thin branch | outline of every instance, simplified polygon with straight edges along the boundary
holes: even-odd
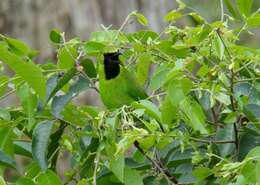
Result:
[[[245,79],[235,80],[234,83],[246,82],[251,81],[259,80],[260,78],[260,77],[255,77],[257,78],[249,78]]]
[[[234,72],[232,68],[231,71],[231,77],[230,81],[231,79],[230,92],[231,90],[230,98],[232,110],[234,113],[236,110],[235,103],[233,93],[234,95]],[[238,131],[236,123],[237,124],[236,122],[233,123],[235,138],[235,143],[237,153],[239,149],[239,144]]]
[[[226,126],[224,124],[216,122],[206,121],[207,123],[215,126],[220,126],[218,127],[224,128]]]
[[[225,21],[224,20],[224,11],[223,0],[220,0],[220,4],[221,14],[221,22]]]
[[[65,35],[64,31],[61,35],[63,42],[63,44],[66,50],[70,56],[74,61],[77,69],[80,73],[81,75],[82,73],[83,77],[89,81],[91,85],[90,88],[92,88],[98,92],[99,94],[99,91],[92,79],[87,76],[82,68],[82,65],[81,67],[79,59],[83,56],[84,52],[82,50],[77,57],[77,58],[74,57],[70,51],[66,44]]]
[[[235,74],[233,68],[229,71],[231,72],[230,77],[230,97],[231,107],[233,112],[236,112],[235,102],[234,98],[233,94],[234,96],[234,80]],[[239,139],[238,134],[237,121],[233,123],[234,132],[235,136],[235,142],[236,150],[238,153],[239,149]],[[232,56],[222,37],[219,32],[219,30],[216,31],[226,51],[230,59],[232,59]]]
[[[211,108],[211,109],[213,121],[213,123],[216,123],[218,119],[218,115],[216,113],[213,106],[212,108]]]
[[[14,89],[8,92],[2,96],[0,97],[0,101],[1,101],[7,97],[12,94],[17,90]]]
[[[137,141],[135,141],[134,144],[134,146],[138,149],[140,153],[148,159],[157,169],[158,170],[163,174],[168,181],[175,185],[179,183],[178,182],[177,178],[171,175],[168,169],[167,169],[161,164],[159,164],[145,153],[143,149],[139,146],[139,142]]]
[[[95,163],[93,178],[93,185],[96,185],[97,183],[96,178],[97,180],[97,171],[99,163],[100,157],[100,152],[97,153],[94,163]]]
[[[220,144],[235,143],[235,141],[233,140],[205,140],[196,138],[190,137],[190,140],[203,143],[209,143],[209,144],[213,143]]]
[[[98,94],[100,92],[98,88],[96,86],[94,81],[85,74],[86,73],[82,71],[82,72],[79,73],[82,74],[83,77],[89,81],[91,85],[90,88],[94,89]]]
[[[220,29],[216,30],[216,32],[218,35],[227,53],[231,60],[232,56],[231,53],[230,53],[228,48],[225,43],[220,33],[219,34],[219,30]]]
[[[128,14],[124,21],[118,30],[116,35],[114,39],[114,41],[117,39],[120,33],[124,28],[133,14],[133,12],[129,14]]]

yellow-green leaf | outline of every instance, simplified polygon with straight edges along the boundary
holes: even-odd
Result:
[[[135,16],[136,16],[139,23],[145,26],[148,25],[148,21],[146,17],[142,14],[140,13],[136,13]]]
[[[164,16],[164,19],[166,22],[175,21],[183,16],[182,13],[179,12],[175,10],[173,10],[171,11]]]
[[[39,175],[37,179],[38,181],[38,185],[62,185],[61,179],[59,178],[57,174],[50,170],[47,170],[47,171]]]
[[[7,64],[12,70],[22,77],[22,79],[26,81],[35,91],[40,97],[43,102],[45,100],[46,88],[46,79],[43,74],[39,66],[31,62],[27,62],[23,60],[23,59],[7,50],[7,48],[1,45],[0,46],[0,60]]]
[[[0,177],[0,185],[6,185],[4,178],[1,176]]]
[[[253,0],[236,0],[237,5],[239,12],[243,15],[247,17],[250,15],[252,4],[253,6]]]
[[[65,47],[61,48],[58,52],[58,60],[57,65],[60,69],[64,69],[68,70],[72,68],[74,66],[75,60],[77,57],[77,52],[75,48],[67,46],[68,47]]]

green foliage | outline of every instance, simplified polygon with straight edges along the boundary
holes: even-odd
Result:
[[[0,102],[11,94],[18,96],[19,106],[0,107],[0,185],[16,184],[21,185],[41,185],[68,184],[74,181],[78,185],[88,184],[99,185],[115,185],[214,184],[230,185],[235,184],[259,184],[260,162],[260,126],[260,81],[259,74],[260,50],[241,45],[239,40],[241,32],[250,33],[250,29],[260,26],[260,11],[253,12],[253,0],[224,0],[225,10],[222,21],[209,22],[180,0],[178,0],[178,8],[167,13],[163,19],[169,24],[160,34],[149,30],[149,23],[145,15],[135,12],[130,13],[118,31],[107,29],[91,33],[89,39],[82,41],[78,37],[65,42],[65,34],[55,29],[50,32],[49,39],[57,50],[57,62],[37,65],[32,59],[38,54],[22,41],[0,35]],[[102,57],[103,53],[121,51],[120,58],[124,76],[112,82],[104,79]],[[105,106],[78,105],[72,100],[87,89],[94,89],[99,93],[109,97],[104,101]],[[61,181],[56,165],[63,152],[69,153],[69,167]],[[122,32],[130,18],[138,21],[145,29],[130,33]],[[191,19],[195,26],[176,26],[174,22],[187,18]],[[28,158],[23,170],[15,159],[15,154]],[[13,179],[7,179],[4,175],[7,169],[20,172]],[[7,66],[14,72],[13,76],[5,74]],[[136,91],[140,86],[144,87],[148,96],[143,92]],[[139,92],[143,100],[134,101]],[[99,88],[98,83],[107,85]]]

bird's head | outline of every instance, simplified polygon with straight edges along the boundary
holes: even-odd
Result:
[[[120,71],[120,63],[121,65],[119,58],[119,56],[122,54],[119,52],[115,52],[113,53],[106,53],[102,56],[104,56],[104,66],[105,76],[107,80],[109,80],[115,78],[119,75]]]
[[[104,62],[111,62],[114,63],[112,62],[120,63],[119,58],[119,56],[122,54],[119,52],[114,52],[112,53],[104,53]]]

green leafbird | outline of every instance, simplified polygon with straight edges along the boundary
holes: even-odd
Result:
[[[99,73],[99,87],[101,98],[105,106],[109,109],[116,108],[120,107],[124,105],[130,105],[132,102],[147,98],[147,95],[143,88],[139,85],[134,75],[127,70],[120,61],[119,58],[120,52],[115,52],[113,53],[106,53],[101,57],[99,59]]]

